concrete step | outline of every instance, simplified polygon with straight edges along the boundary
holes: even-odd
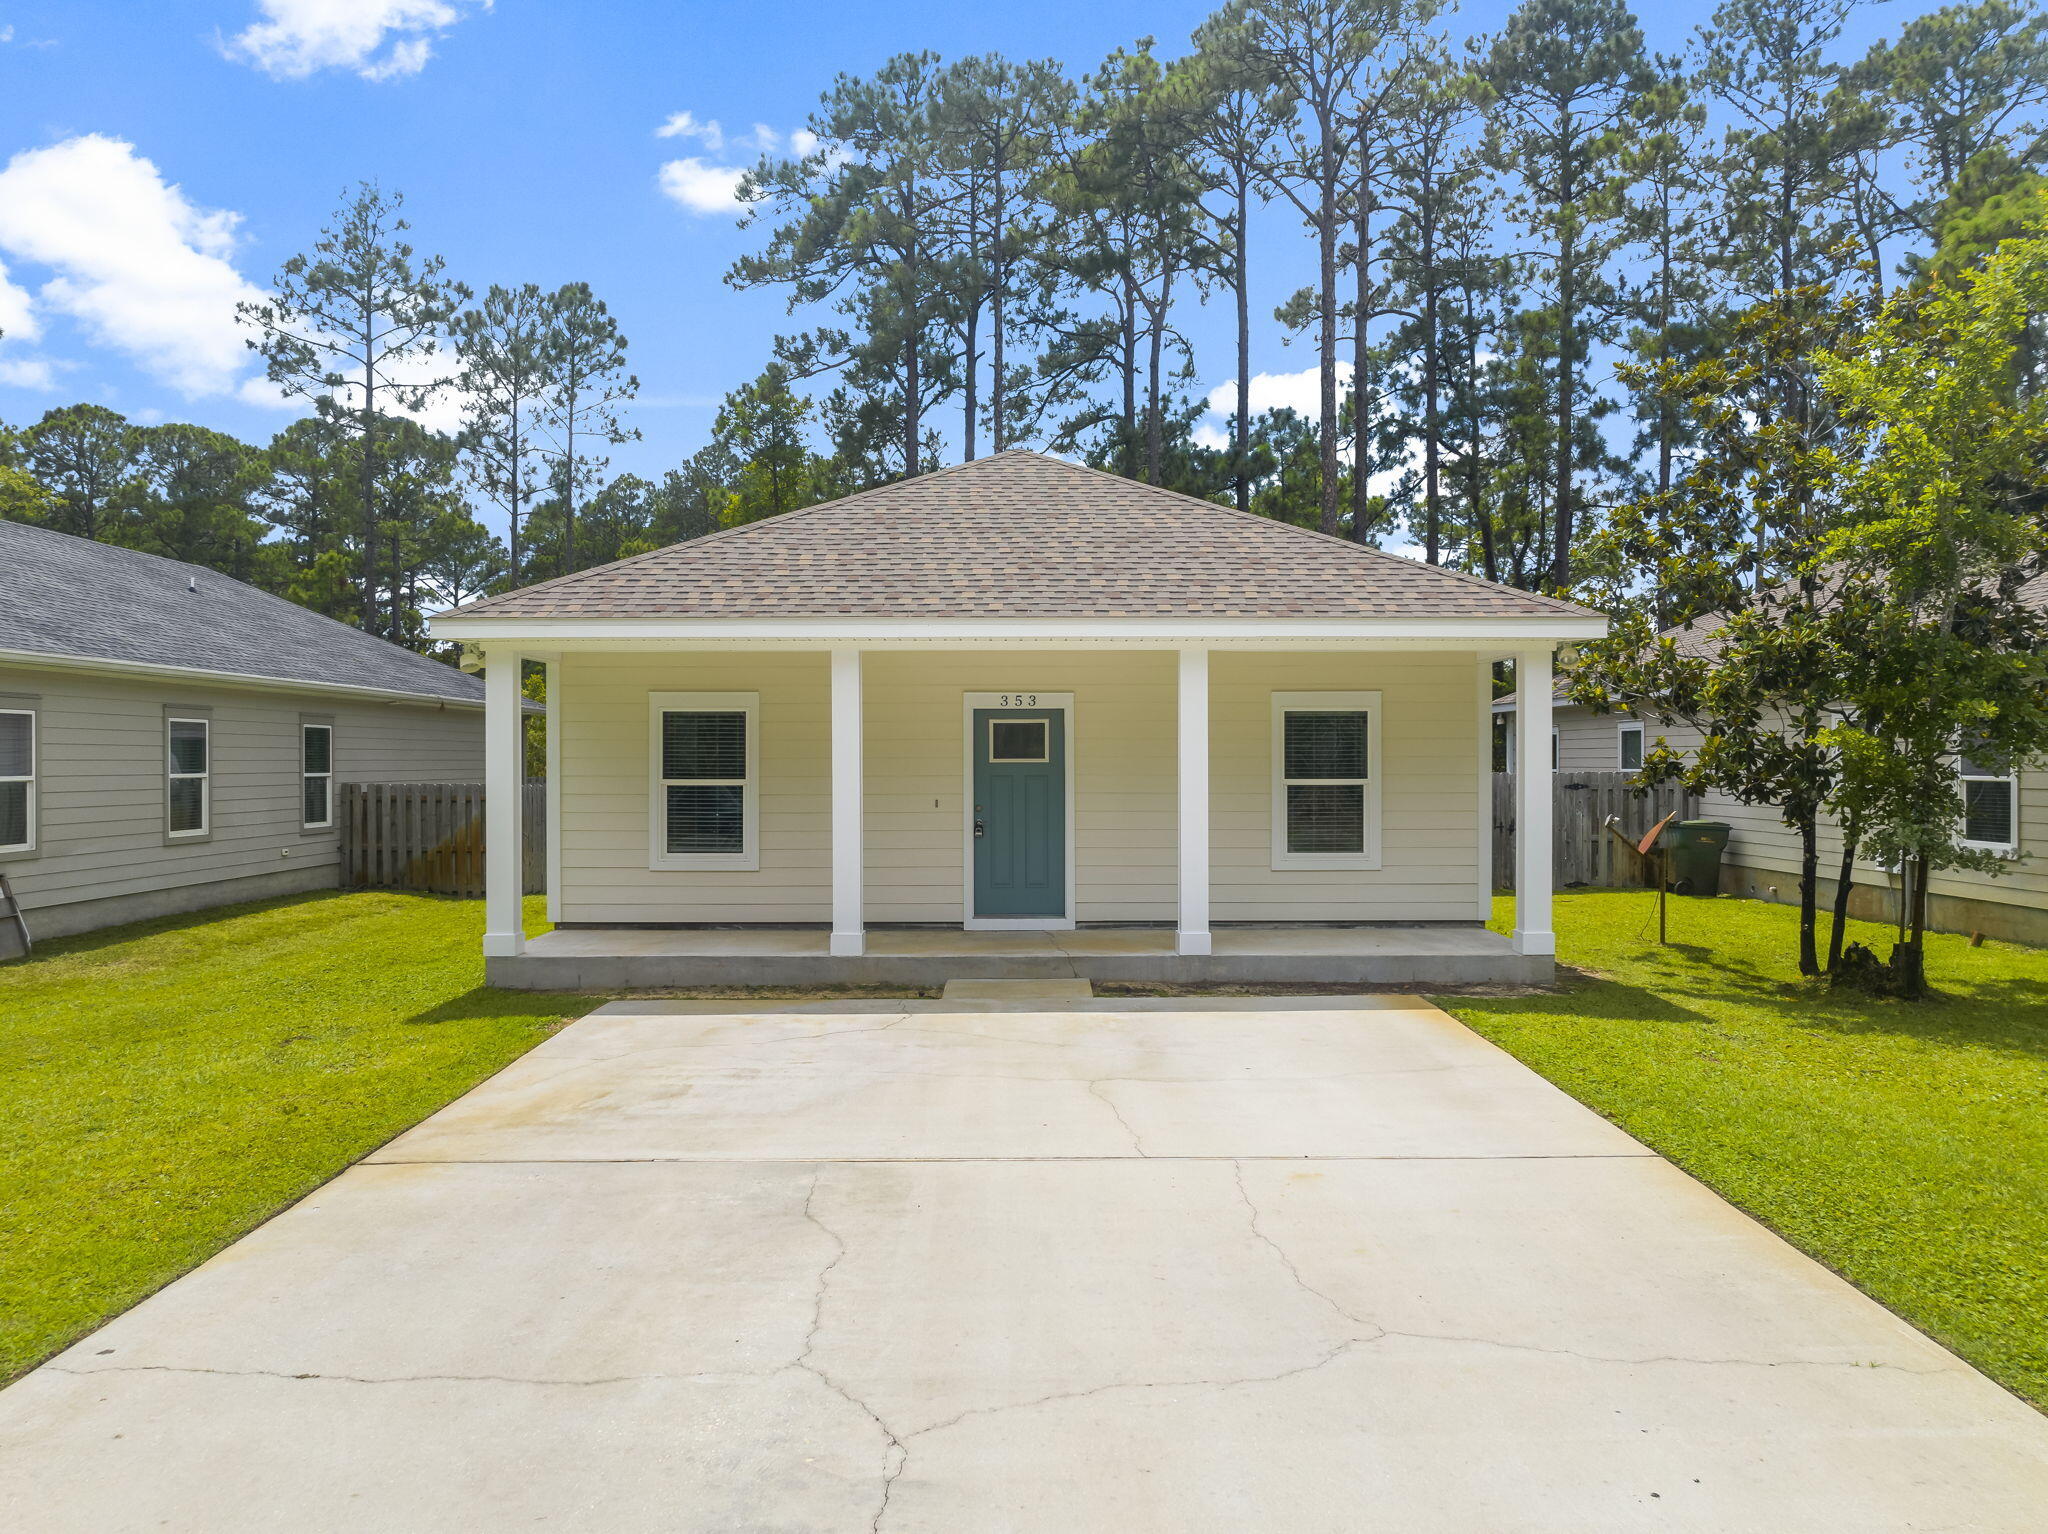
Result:
[[[947,1000],[1007,1001],[1053,1001],[1089,999],[1094,995],[1091,981],[1083,978],[1007,979],[956,978],[945,981],[942,997]]]

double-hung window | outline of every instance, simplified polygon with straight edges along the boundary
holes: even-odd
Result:
[[[301,723],[301,786],[302,828],[308,830],[331,828],[334,824],[333,777],[333,726],[324,724]]]
[[[167,717],[167,834],[176,839],[204,837],[210,831],[210,721],[202,717]]]
[[[2019,851],[2018,777],[2008,766],[1964,757],[1959,762],[1964,808],[1962,843],[1975,849],[2010,854]]]
[[[1272,699],[1272,866],[1276,869],[1373,869],[1380,865],[1378,775],[1380,694],[1370,692],[1347,693],[1278,693]]]
[[[1644,750],[1644,726],[1638,722],[1622,722],[1618,729],[1618,765],[1621,771],[1638,771],[1643,766]]]
[[[34,849],[36,822],[36,767],[35,712],[26,709],[0,708],[0,853],[28,852]]]
[[[755,871],[759,866],[759,794],[758,693],[659,693],[651,695],[652,840],[650,866],[655,869]]]

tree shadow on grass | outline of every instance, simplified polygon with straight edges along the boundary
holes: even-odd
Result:
[[[403,1020],[405,1025],[431,1025],[483,1021],[525,1020],[551,1031],[588,1013],[603,1002],[603,997],[558,993],[538,993],[479,986],[444,1000]]]

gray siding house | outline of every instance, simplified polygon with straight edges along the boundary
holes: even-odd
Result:
[[[338,785],[352,781],[479,780],[482,775],[482,682],[208,569],[0,520],[0,861],[38,939],[122,922],[335,885],[338,874]]]
[[[1961,759],[1956,767],[1966,806],[1963,843],[2004,860],[1997,875],[1959,868],[1939,871],[1928,882],[1928,920],[1935,930],[1966,932],[2037,945],[2048,943],[2048,761],[1994,767]],[[1598,713],[1568,700],[1560,684],[1551,710],[1551,765],[1563,773],[1638,769],[1646,751],[1661,742],[1683,754],[1698,749],[1699,730],[1623,712]],[[1799,839],[1771,806],[1747,805],[1711,789],[1703,796],[1701,815],[1731,825],[1722,884],[1723,892],[1785,903],[1798,901]],[[1899,875],[1889,866],[1865,858],[1857,863],[1850,905],[1851,915],[1877,921],[1896,920]],[[1819,829],[1822,906],[1832,903],[1842,848],[1838,825],[1825,816]],[[1515,738],[1513,697],[1496,701],[1511,771],[1520,755]],[[1715,626],[1704,618],[1687,630],[1671,630],[1681,641],[1711,651]],[[2037,607],[2048,607],[2048,574],[2021,587],[2021,597]]]

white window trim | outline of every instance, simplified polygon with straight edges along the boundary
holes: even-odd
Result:
[[[1381,742],[1383,731],[1382,693],[1376,691],[1347,692],[1276,692],[1271,695],[1270,732],[1270,775],[1271,867],[1274,871],[1377,870],[1382,867],[1381,822]],[[1292,711],[1361,711],[1367,714],[1367,775],[1364,785],[1364,845],[1361,853],[1298,853],[1288,850],[1287,836],[1284,715]]]
[[[164,725],[165,777],[165,834],[169,840],[198,840],[211,834],[211,718],[174,714],[166,716]],[[171,751],[172,727],[181,724],[196,724],[202,728],[205,747],[205,769],[197,773],[178,772]],[[177,830],[170,827],[170,784],[195,779],[200,783],[200,824],[195,828]]]
[[[2021,811],[2019,774],[2016,769],[2003,774],[1964,773],[1962,762],[1957,763],[1959,785],[1974,782],[2003,782],[2009,785],[2011,808],[2012,840],[2003,842],[1976,841],[1960,835],[1957,844],[1968,849],[1988,852],[2004,857],[2017,858],[2020,854]],[[1967,807],[1962,825],[1967,826]]]
[[[25,824],[26,840],[20,843],[0,844],[0,855],[35,851],[37,843],[37,812],[39,753],[38,722],[36,710],[8,707],[0,709],[0,716],[13,715],[24,717],[29,721],[29,769],[26,776],[0,776],[0,783],[22,782],[26,784],[25,809]]]
[[[1617,726],[1617,769],[1624,771],[1637,771],[1646,752],[1647,743],[1644,725],[1640,722],[1620,721]],[[1625,739],[1632,733],[1638,737],[1638,766],[1632,768],[1626,761]]]
[[[335,826],[334,763],[334,726],[326,723],[304,723],[300,724],[301,744],[301,800],[302,830],[327,830]],[[328,770],[322,773],[306,771],[306,732],[318,729],[326,733]],[[304,820],[304,788],[307,781],[316,778],[325,780],[326,817],[318,821]]]
[[[760,767],[760,694],[752,692],[657,692],[649,694],[648,735],[649,812],[649,868],[653,871],[713,871],[746,872],[759,871]],[[745,779],[743,787],[743,844],[737,853],[671,853],[666,850],[666,781],[662,774],[662,714],[669,711],[702,712],[742,712],[745,717]],[[705,782],[730,780],[675,780],[679,782]]]

